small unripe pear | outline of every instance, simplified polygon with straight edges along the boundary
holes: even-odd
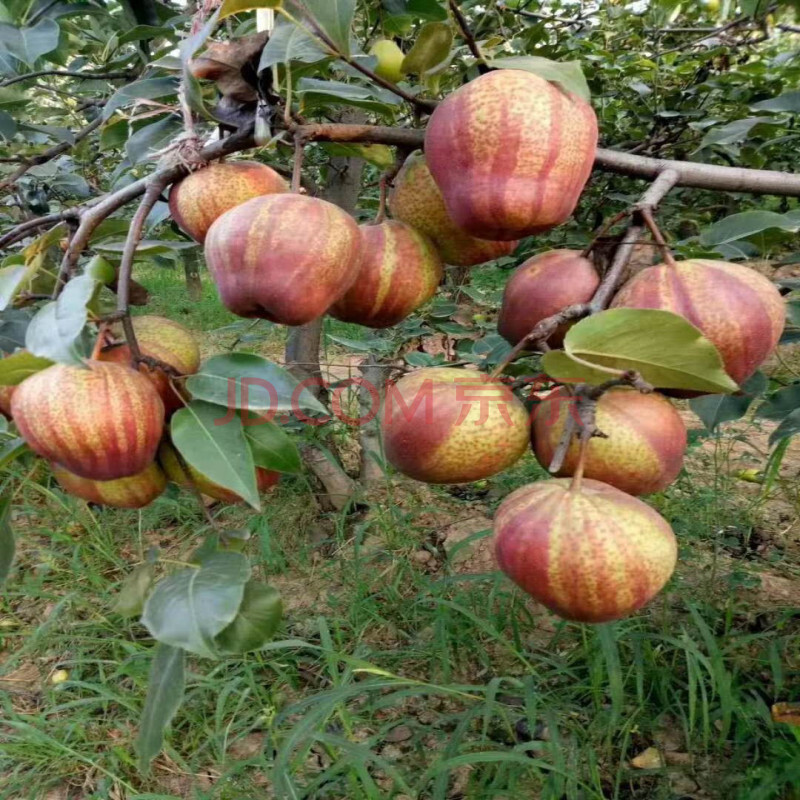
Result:
[[[386,39],[382,39],[375,42],[369,52],[369,54],[377,58],[378,62],[374,72],[381,77],[394,83],[401,81],[403,77],[402,66],[405,56],[403,52],[400,48],[394,41]]]

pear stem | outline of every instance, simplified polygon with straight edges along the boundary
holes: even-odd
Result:
[[[582,487],[585,461],[589,442],[592,436],[592,432],[586,427],[581,429],[580,438],[580,447],[577,466],[569,489],[570,493],[579,493]]]
[[[671,266],[675,266],[675,260],[669,247],[653,215],[651,208],[645,207],[639,211],[642,219],[662,253],[665,263]]]
[[[302,170],[305,154],[305,140],[300,134],[296,134],[294,138],[295,151],[292,176],[291,189],[292,193],[301,193],[302,175]]]

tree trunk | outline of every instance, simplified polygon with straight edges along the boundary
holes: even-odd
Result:
[[[202,298],[202,287],[199,269],[200,257],[198,248],[193,248],[184,252],[183,258],[183,262],[187,292],[189,299],[193,302],[199,302]]]
[[[321,499],[321,505],[340,511],[347,506],[356,490],[355,482],[347,475],[341,465],[333,462],[326,454],[311,444],[302,449],[302,455],[307,466],[324,488],[325,494]],[[321,377],[319,357],[323,319],[319,318],[305,325],[292,328],[288,335],[285,352],[286,365],[300,378]],[[320,193],[321,198],[335,204],[349,213],[354,213],[360,193],[364,164],[362,159],[355,158],[333,157],[329,163],[329,175],[327,183]],[[359,111],[348,111],[342,115],[341,122],[363,122],[365,116]],[[309,387],[318,397],[322,392],[322,387]]]
[[[363,383],[360,392],[360,400],[362,420],[360,430],[361,460],[360,481],[366,485],[384,481],[385,471],[381,435],[380,420],[384,394],[385,381],[388,370],[380,364],[371,354],[360,367]]]

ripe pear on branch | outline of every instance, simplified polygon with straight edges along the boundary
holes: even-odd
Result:
[[[491,240],[513,240],[545,232],[565,222],[572,214],[592,170],[596,153],[598,132],[596,115],[588,102],[531,73],[513,69],[488,72],[455,91],[437,106],[426,129],[425,150],[428,166],[455,224],[470,235]]]
[[[180,228],[195,240],[202,244],[211,225],[224,213],[255,197],[288,192],[289,186],[285,179],[267,165],[251,161],[217,162],[191,173],[172,187],[169,197],[170,213]]]
[[[498,331],[510,344],[515,345],[523,340],[539,322],[556,314],[571,305],[590,302],[601,280],[592,262],[576,250],[554,250],[537,255],[523,263],[513,274],[506,285],[498,320]],[[563,324],[547,340],[552,347],[560,347],[570,324]]]
[[[674,571],[677,558],[677,543],[671,527],[658,513],[641,501],[607,484],[589,479],[553,479],[527,485],[510,494],[499,507],[494,520],[495,552],[500,569],[529,595],[563,618],[588,623],[600,623],[624,618],[647,604],[660,592]]]
[[[130,367],[117,364],[90,361],[81,366],[56,364],[29,377],[16,388],[11,404],[13,418],[23,438],[34,452],[83,478],[106,481],[129,477],[143,471],[154,459],[163,428],[164,406],[153,384],[145,377]]]
[[[205,244],[206,261],[224,305],[235,314],[245,317],[257,317],[287,325],[301,325],[320,317],[348,291],[358,275],[362,258],[363,238],[354,219],[335,205],[326,201],[297,194],[277,194],[252,199],[223,214],[210,228]]]
[[[436,484],[466,483],[487,478],[512,466],[527,450],[529,431],[528,413],[522,403],[506,385],[482,372],[446,367],[434,367],[414,371],[387,388],[382,428],[386,458],[399,471],[419,481]]]
[[[611,485],[629,494],[638,495],[661,491],[673,482],[680,472],[687,444],[686,428],[680,415],[667,398],[657,393],[646,394],[630,388],[619,387],[606,391],[595,403],[595,426],[603,436],[594,436],[587,442],[583,470],[585,476]],[[532,446],[538,462],[548,470],[560,443],[569,417],[578,414],[575,398],[563,386],[550,394],[533,409]],[[574,476],[580,461],[579,437],[575,436],[557,473],[561,476]]]
[[[175,376],[186,376],[196,373],[200,365],[200,352],[198,344],[192,333],[187,328],[165,317],[145,315],[133,318],[132,323],[141,355],[164,365]],[[156,363],[139,363],[139,370],[152,382],[164,404],[167,417],[184,405],[181,388],[173,384],[167,371]],[[97,360],[135,366],[129,345],[125,342],[101,349]],[[121,336],[121,327],[114,332]]]
[[[430,237],[434,242],[444,262],[454,266],[469,267],[509,255],[515,250],[518,242],[496,242],[473,237],[459,228],[450,216],[441,193],[433,178],[422,153],[415,153],[408,157],[394,181],[393,188],[389,195],[389,208],[393,217],[406,223]]]
[[[358,276],[349,290],[332,307],[329,313],[337,319],[375,328],[389,327],[402,321],[434,295],[443,275],[443,264],[433,242],[420,232],[402,222],[391,220],[376,224],[362,226],[363,246],[363,258]]]
[[[137,509],[147,506],[163,493],[167,483],[166,476],[155,461],[138,474],[110,481],[98,481],[80,477],[55,463],[51,465],[54,477],[65,491],[88,502],[116,508]]]
[[[749,267],[721,261],[695,259],[661,264],[645,269],[625,284],[612,301],[612,307],[661,309],[681,315],[694,325],[715,345],[721,356],[728,375],[741,386],[774,351],[781,337],[785,323],[785,304],[777,288],[765,277]]]

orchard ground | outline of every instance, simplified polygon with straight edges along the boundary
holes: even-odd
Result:
[[[152,644],[141,625],[122,622],[111,611],[121,579],[156,546],[166,558],[182,561],[198,546],[204,521],[192,497],[173,488],[142,513],[94,509],[58,490],[39,463],[14,498],[19,551],[13,579],[0,603],[0,796],[5,800],[191,798],[226,800],[288,796],[315,798],[717,798],[800,797],[800,738],[793,727],[772,720],[771,705],[796,698],[800,685],[800,498],[797,493],[800,443],[793,442],[769,497],[749,477],[765,463],[770,423],[746,419],[710,437],[686,408],[691,444],[685,472],[653,504],[674,526],[681,548],[678,571],[665,592],[644,612],[612,626],[593,628],[560,622],[528,600],[496,571],[488,545],[492,512],[508,492],[543,475],[530,454],[512,470],[476,485],[436,488],[400,479],[371,489],[357,513],[320,516],[308,501],[309,484],[301,477],[285,478],[259,514],[231,506],[222,513],[227,527],[248,529],[254,569],[281,590],[288,611],[280,633],[266,650],[189,672],[187,694],[149,779],[138,774],[132,746],[146,689]],[[205,274],[202,301],[189,302],[179,272],[142,268],[136,275],[154,294],[148,313],[165,314],[196,330],[206,356],[234,345],[278,359],[284,342],[276,329],[240,321],[222,309]],[[357,376],[357,359],[326,337],[328,373],[335,378]],[[797,355],[785,347],[769,371],[796,378]],[[326,330],[339,338],[361,339],[371,332],[328,320]],[[336,436],[344,458],[357,455],[351,432],[342,424]],[[474,283],[491,287],[499,270],[475,271]]]

